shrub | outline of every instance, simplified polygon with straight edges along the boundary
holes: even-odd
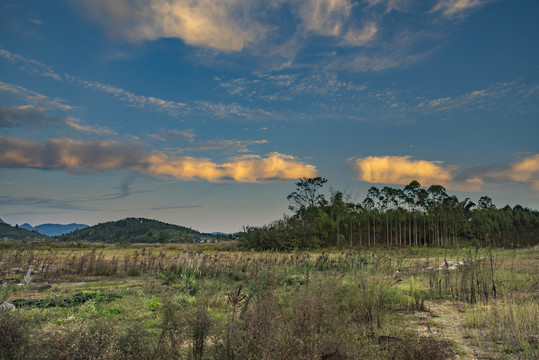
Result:
[[[28,326],[24,319],[20,316],[18,312],[12,312],[0,311],[0,359],[18,359],[23,358],[24,350],[28,340]]]

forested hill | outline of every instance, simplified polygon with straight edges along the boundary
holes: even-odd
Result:
[[[152,243],[159,242],[163,243],[172,242],[193,242],[200,241],[204,236],[197,231],[181,226],[166,223],[155,220],[142,218],[127,218],[122,220],[102,223],[82,229],[77,230],[57,237],[60,241],[80,241],[101,242],[114,243],[119,242],[142,243]]]
[[[24,240],[40,240],[51,239],[47,236],[34,231],[30,231],[16,226],[12,226],[6,223],[2,222],[0,225],[0,239],[11,240],[17,240],[15,241]]]

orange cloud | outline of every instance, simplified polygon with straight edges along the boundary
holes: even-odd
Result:
[[[510,164],[509,169],[509,177],[513,180],[519,182],[527,182],[532,180],[539,183],[539,154],[535,154],[526,157],[520,160]]]
[[[215,163],[207,159],[203,159],[188,157],[181,157],[169,158],[161,153],[155,153],[149,157],[147,171],[152,174],[157,175],[166,175],[185,180],[203,179],[212,182],[228,180],[239,182],[253,183],[273,180],[292,179],[296,179],[302,177],[312,177],[316,175],[317,171],[315,167],[296,160],[291,156],[273,152],[265,158],[258,156],[245,156],[234,158],[229,161],[222,164]]]
[[[382,156],[380,157],[372,156],[364,158],[354,159],[353,164],[356,171],[358,180],[374,183],[399,184],[404,185],[415,179],[425,186],[435,184],[446,185],[450,183],[453,177],[453,173],[457,167],[450,167],[444,168],[439,161],[411,160],[411,156]]]
[[[415,179],[419,181],[422,185],[429,186],[433,184],[439,184],[453,190],[466,191],[479,191],[485,186],[496,183],[512,183],[523,184],[534,190],[539,192],[539,154],[534,154],[522,158],[514,162],[488,166],[473,166],[458,170],[457,166],[442,166],[442,162],[436,161],[412,160],[410,156],[384,156],[380,157],[372,156],[364,158],[350,159],[357,173],[357,179],[371,183],[399,184],[404,185]]]
[[[502,183],[511,182],[522,183],[527,185],[533,189],[539,192],[539,154],[534,154],[522,158],[514,162],[508,164],[488,167],[478,167],[467,170],[463,174],[465,178],[475,178],[483,182]]]
[[[109,26],[112,31],[132,40],[152,40],[173,37],[183,39],[188,45],[207,47],[227,52],[240,51],[249,43],[264,35],[267,30],[260,24],[254,21],[252,16],[242,16],[243,12],[248,11],[253,5],[247,0],[235,0],[231,1],[211,0],[182,1],[172,0],[152,0],[135,2],[127,0],[83,0],[87,14]]]
[[[296,179],[302,177],[314,177],[317,173],[316,167],[297,160],[292,156],[273,152],[264,157],[249,155],[233,158],[226,162],[219,164],[204,158],[182,157],[168,157],[163,153],[158,151],[147,153],[143,151],[143,145],[139,143],[125,143],[107,140],[103,141],[93,141],[66,139],[50,139],[44,144],[28,140],[4,137],[0,137],[0,167],[27,167],[49,169],[62,169],[68,171],[122,169],[144,172],[151,175],[170,176],[183,180],[204,180],[212,182],[229,181],[252,183],[276,180]]]

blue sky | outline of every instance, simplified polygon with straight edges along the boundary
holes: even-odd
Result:
[[[91,224],[133,216],[152,218],[208,231],[237,232],[244,225],[259,225],[277,219],[288,210],[286,198],[299,177],[323,176],[334,189],[347,192],[353,200],[362,201],[369,186],[401,186],[416,178],[422,185],[443,184],[450,193],[475,200],[488,194],[498,206],[520,204],[539,209],[539,46],[538,2],[530,0],[282,0],[264,1],[242,0],[80,0],[28,1],[2,0],[0,10],[0,218],[9,223],[81,222]]]

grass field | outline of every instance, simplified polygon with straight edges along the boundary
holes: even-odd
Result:
[[[233,242],[215,244],[115,245],[79,243],[2,243],[0,247],[0,303],[13,304],[16,310],[0,310],[0,359],[386,359],[528,359],[539,358],[539,248],[511,250],[497,249],[389,249],[287,253],[238,251]]]

